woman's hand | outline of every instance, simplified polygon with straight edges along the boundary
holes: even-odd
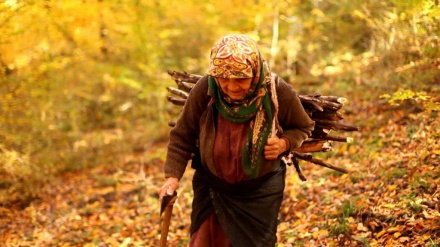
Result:
[[[287,150],[287,147],[286,140],[282,138],[281,139],[277,137],[270,137],[272,138],[268,138],[267,142],[264,148],[264,154],[266,159],[271,160],[278,158],[279,155]]]
[[[168,177],[164,185],[160,188],[159,193],[159,200],[161,203],[163,196],[168,195],[173,195],[174,191],[179,187],[179,181],[178,179],[173,177]]]

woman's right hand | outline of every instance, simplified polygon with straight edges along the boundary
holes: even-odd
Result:
[[[287,146],[286,139],[282,138],[279,138],[275,136],[275,137],[268,138],[267,142],[264,148],[264,154],[266,159],[270,160],[277,159],[279,155],[286,151],[287,151]]]
[[[172,177],[168,177],[164,185],[160,188],[159,193],[159,201],[161,202],[163,197],[166,195],[173,195],[174,191],[179,187],[179,179]]]

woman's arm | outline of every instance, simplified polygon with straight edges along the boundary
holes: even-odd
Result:
[[[199,125],[200,117],[206,109],[209,101],[207,79],[207,75],[199,80],[191,91],[186,101],[180,116],[175,125],[170,132],[169,142],[167,152],[166,160],[164,166],[165,178],[173,177],[180,180],[184,173],[189,160],[196,147],[199,134]]]
[[[282,137],[286,138],[288,140],[290,147],[290,151],[293,151],[302,145],[303,141],[305,141],[311,134],[314,128],[315,123],[308,115],[305,111],[303,107],[297,94],[291,85],[287,84],[285,81],[278,77],[277,78],[278,81],[277,86],[277,93],[279,108],[278,117],[279,123],[283,129]]]

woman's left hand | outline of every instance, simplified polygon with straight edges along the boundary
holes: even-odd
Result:
[[[268,138],[267,142],[264,148],[264,155],[266,159],[271,160],[278,158],[279,155],[285,151],[286,151],[287,147],[286,142],[284,139],[276,137],[270,137],[272,138]]]

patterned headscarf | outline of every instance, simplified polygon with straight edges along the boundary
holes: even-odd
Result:
[[[254,177],[258,176],[259,167],[261,160],[264,156],[264,147],[272,130],[272,120],[271,97],[269,91],[271,84],[270,70],[266,63],[261,57],[256,44],[252,39],[245,35],[237,34],[223,36],[214,46],[211,51],[211,59],[207,74],[209,75],[208,81],[210,89],[214,98],[216,107],[220,114],[227,119],[236,123],[243,123],[250,121],[248,133],[246,142],[243,147],[242,156],[242,166],[247,175]],[[243,99],[237,100],[233,100],[223,93],[215,77],[224,78],[253,78],[249,91],[245,95]]]

